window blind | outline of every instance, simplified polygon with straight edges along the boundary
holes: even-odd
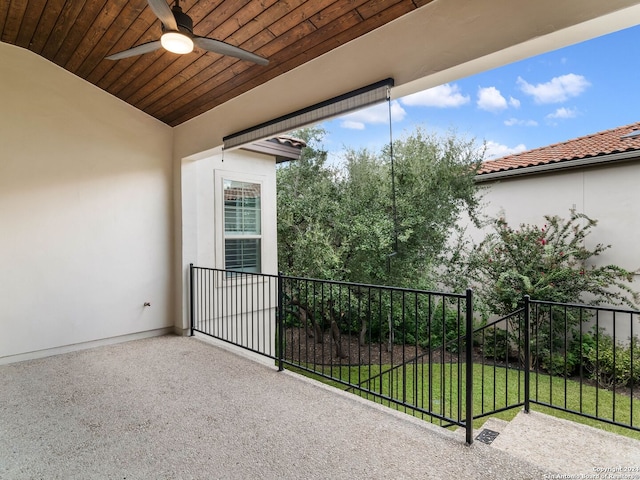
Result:
[[[389,90],[394,84],[394,80],[389,78],[308,107],[229,135],[223,138],[224,149],[228,149],[256,141],[269,138],[306,126],[318,123],[329,118],[337,116],[387,100]]]
[[[223,179],[224,199],[224,251],[225,269],[259,273],[261,269],[261,184]]]
[[[225,269],[232,270],[256,273],[260,273],[261,269],[261,239],[225,239]]]

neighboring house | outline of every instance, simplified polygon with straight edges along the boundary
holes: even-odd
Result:
[[[476,178],[477,182],[484,188],[484,214],[490,217],[504,216],[511,226],[516,227],[522,223],[544,225],[544,215],[556,215],[567,219],[571,208],[596,220],[598,224],[586,240],[593,246],[598,243],[612,246],[597,259],[600,265],[616,264],[628,270],[640,273],[640,249],[637,244],[640,233],[640,189],[638,185],[640,178],[640,122],[628,125],[490,161],[485,162]],[[636,274],[634,284],[635,290],[640,291],[640,277]],[[473,236],[478,240],[482,235],[476,231]]]

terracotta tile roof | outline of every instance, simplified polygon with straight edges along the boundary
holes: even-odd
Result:
[[[302,148],[306,147],[306,143],[304,140],[288,135],[282,135],[269,139],[268,141],[281,144],[290,146],[296,148],[302,149]]]
[[[632,124],[543,147],[489,161],[484,162],[480,170],[479,175],[496,172],[512,170],[573,160],[607,155],[609,154],[629,151],[640,150],[640,122]],[[628,136],[633,132],[637,132],[639,134]]]

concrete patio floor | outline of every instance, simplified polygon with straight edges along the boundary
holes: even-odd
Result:
[[[367,479],[484,478],[541,479],[557,469],[533,465],[516,454],[476,442],[469,448],[458,435],[409,416],[322,385],[289,372],[281,372],[195,338],[166,336],[97,348],[30,361],[0,366],[0,479]]]

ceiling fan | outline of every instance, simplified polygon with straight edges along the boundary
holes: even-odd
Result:
[[[160,20],[162,24],[162,35],[160,40],[145,43],[106,57],[109,60],[117,60],[147,53],[163,48],[171,52],[181,54],[189,53],[194,49],[194,45],[202,49],[220,54],[234,57],[261,65],[268,65],[268,60],[260,56],[224,42],[210,38],[202,37],[193,34],[193,21],[188,15],[184,13],[179,5],[179,0],[176,0],[172,8],[163,0],[147,0],[149,6],[153,12]]]

